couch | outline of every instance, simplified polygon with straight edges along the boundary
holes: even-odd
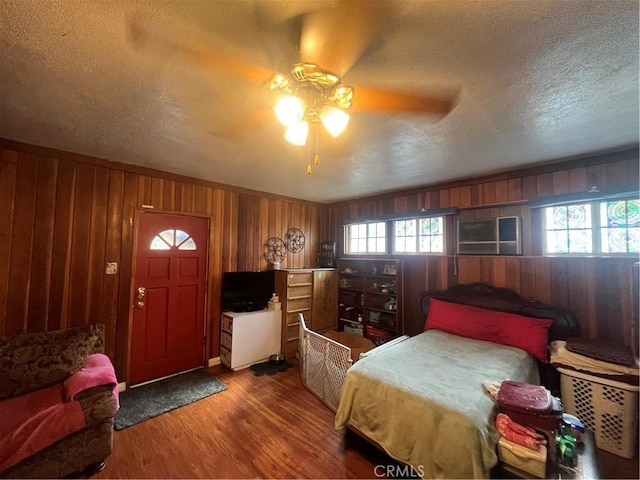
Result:
[[[76,328],[0,338],[0,478],[58,478],[76,474],[90,475],[104,465],[104,460],[112,452],[113,420],[118,407],[117,382],[112,365],[104,352],[104,325],[89,325]]]

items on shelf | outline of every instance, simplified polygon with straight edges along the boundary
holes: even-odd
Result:
[[[559,399],[555,397],[543,386],[506,380],[497,386],[495,382],[486,382],[482,385],[495,400],[500,410],[496,417],[496,428],[501,435],[498,444],[498,456],[507,465],[540,478],[546,478],[547,461],[553,472],[557,467],[574,472],[578,462],[578,441],[574,432],[580,431],[582,423],[576,417],[563,414],[563,406]]]
[[[336,268],[337,250],[337,242],[333,241],[324,241],[320,243],[319,260],[319,266],[325,268]]]
[[[356,330],[357,334],[361,334],[379,344],[397,337],[402,334],[402,272],[400,260],[340,258],[338,262],[338,290],[339,328],[345,331]]]

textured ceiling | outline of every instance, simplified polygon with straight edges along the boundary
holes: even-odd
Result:
[[[636,144],[639,139],[638,1],[541,0],[529,1],[395,1],[380,30],[369,38],[362,55],[342,81],[357,88],[359,84],[424,95],[459,93],[455,109],[439,122],[425,115],[373,113],[354,113],[346,132],[338,140],[319,133],[320,164],[306,176],[307,148],[287,145],[277,120],[260,115],[274,100],[266,89],[221,69],[214,60],[202,63],[152,41],[140,46],[131,40],[131,18],[142,18],[158,38],[214,52],[223,52],[266,69],[281,71],[298,60],[300,16],[323,9],[335,9],[338,2],[150,1],[0,1],[0,137],[163,170],[231,185],[320,202],[329,202],[504,170],[513,167]]]

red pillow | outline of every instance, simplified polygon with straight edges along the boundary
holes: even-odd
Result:
[[[460,336],[502,344],[519,348],[527,352],[544,363],[548,362],[547,355],[548,331],[554,320],[533,318],[511,313],[495,311],[477,307],[447,302],[432,298],[430,304],[428,315],[425,324],[425,331],[431,329],[437,329]]]

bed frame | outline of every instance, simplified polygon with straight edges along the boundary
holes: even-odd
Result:
[[[549,330],[549,342],[556,340],[565,340],[579,335],[579,325],[575,317],[568,311],[533,300],[527,300],[511,289],[496,287],[490,284],[478,282],[470,284],[460,284],[443,291],[424,292],[418,296],[418,306],[426,319],[429,311],[430,299],[434,298],[455,303],[469,305],[493,310],[507,312],[540,319],[552,319],[553,323]],[[548,388],[554,395],[560,395],[560,377],[557,371],[549,365],[536,360],[540,374],[541,384]]]
[[[428,313],[431,298],[457,303],[544,319],[552,319],[553,323],[549,331],[549,341],[563,339],[579,335],[578,323],[573,315],[559,308],[523,298],[514,291],[506,288],[499,288],[486,283],[459,284],[444,291],[423,292],[418,298],[418,305],[425,319]],[[341,390],[347,370],[352,366],[351,352],[350,348],[307,328],[303,315],[299,314],[300,327],[299,332],[299,354],[300,372],[303,384],[308,389],[335,412],[339,406]],[[560,378],[556,370],[548,365],[538,361],[541,383],[558,395],[560,388]],[[371,355],[409,337],[403,336],[370,350],[366,355]]]
[[[418,296],[418,306],[423,315],[424,320],[428,314],[431,298],[488,309],[512,313],[535,318],[546,319],[552,319],[553,323],[549,331],[549,341],[562,340],[579,335],[579,327],[576,318],[570,313],[557,307],[526,299],[511,289],[496,287],[490,284],[477,282],[479,283],[455,285],[447,290],[424,292]],[[559,395],[559,375],[555,369],[549,365],[536,360],[540,373],[541,383],[551,390],[555,395]],[[361,437],[366,441],[384,452],[384,448],[352,425],[348,425],[348,429]],[[508,478],[500,476],[497,478]]]

